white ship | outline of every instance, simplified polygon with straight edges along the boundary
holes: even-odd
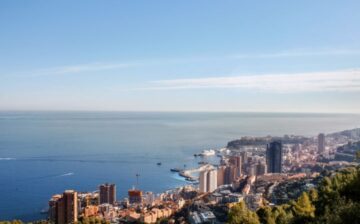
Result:
[[[221,148],[217,150],[218,156],[220,157],[222,155],[226,155],[230,154],[231,150],[230,150],[226,148]]]
[[[200,156],[211,156],[215,155],[216,151],[215,153],[215,150],[209,149],[211,150],[203,150],[201,154],[200,152]]]
[[[228,149],[226,148],[221,148],[217,150],[217,151],[221,153],[222,152],[226,151]]]

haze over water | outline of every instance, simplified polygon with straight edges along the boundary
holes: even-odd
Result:
[[[198,159],[194,159],[193,154],[205,149],[223,147],[231,140],[244,136],[257,136],[294,134],[310,136],[323,132],[327,133],[360,127],[360,115],[338,114],[299,114],[277,113],[229,113],[121,112],[0,112],[0,175],[1,179],[0,190],[0,220],[19,218],[26,221],[47,217],[39,214],[41,210],[47,207],[47,203],[52,194],[61,193],[66,189],[74,189],[78,191],[95,191],[98,185],[105,182],[116,182],[118,199],[125,197],[128,189],[136,183],[135,173],[140,173],[140,188],[145,191],[161,192],[187,183],[169,170],[170,168],[197,165]],[[157,166],[156,162],[162,162],[162,166]]]

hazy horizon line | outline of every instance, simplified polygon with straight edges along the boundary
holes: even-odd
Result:
[[[73,113],[80,112],[101,112],[108,113],[106,112],[113,113],[260,113],[289,114],[333,114],[356,115],[360,115],[360,112],[333,112],[311,111],[298,112],[292,111],[251,111],[237,110],[233,111],[225,110],[93,110],[95,109],[87,110],[79,110],[63,109],[59,110],[45,109],[33,109],[35,110],[29,109],[0,109],[0,113],[9,112],[7,113],[16,112],[61,112],[68,113],[75,112]]]

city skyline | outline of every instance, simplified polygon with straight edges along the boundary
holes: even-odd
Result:
[[[360,5],[357,1],[342,2],[306,1],[291,4],[285,1],[260,4],[245,2],[229,2],[223,3],[199,1],[195,2],[169,3],[165,1],[135,3],[131,2],[73,2],[69,1],[50,3],[46,2],[4,1],[0,4],[0,26],[2,30],[0,46],[2,53],[0,57],[0,110],[44,110],[157,111],[294,112],[337,113],[360,113],[360,106],[353,103],[360,97],[360,46],[358,42],[360,35],[360,17],[357,12]]]
[[[56,1],[2,0],[0,5],[0,179],[4,184],[0,185],[0,224],[110,224],[123,223],[168,224],[313,223],[343,224],[360,222],[360,41],[360,1],[313,0],[293,1],[223,1],[201,0],[165,1],[68,0]]]

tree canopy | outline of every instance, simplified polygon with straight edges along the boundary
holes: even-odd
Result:
[[[248,209],[244,201],[241,202],[237,204],[232,207],[229,213],[228,219],[228,223],[231,224],[260,224],[259,219],[256,213]]]
[[[317,188],[312,189],[308,192],[303,192],[301,196],[296,200],[289,201],[288,203],[271,207],[265,206],[258,209],[255,214],[247,208],[245,203],[242,202],[231,208],[228,218],[228,223],[234,224],[251,223],[278,224],[286,224],[309,223],[318,224],[322,223],[327,224],[344,224],[349,223],[356,224],[360,224],[360,166],[358,167],[345,168],[334,173],[330,173],[324,178]]]

